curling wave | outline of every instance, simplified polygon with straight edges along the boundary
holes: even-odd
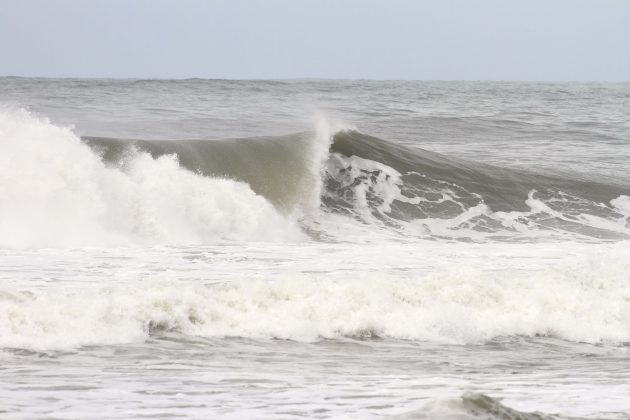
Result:
[[[455,159],[420,149],[399,145],[349,129],[340,130],[323,123],[316,131],[281,136],[218,140],[136,140],[77,136],[69,128],[58,127],[23,110],[0,111],[0,189],[4,197],[0,206],[0,247],[99,246],[142,244],[199,244],[225,240],[284,241],[305,239],[304,231],[317,239],[346,240],[361,230],[419,238],[471,240],[539,240],[544,239],[617,240],[630,238],[630,186],[573,177],[541,174]],[[349,223],[354,227],[349,230],[338,227]]]
[[[481,240],[491,239],[512,240],[551,238],[616,239],[630,239],[630,186],[581,178],[537,173],[488,165],[451,158],[424,150],[396,144],[352,130],[332,131],[328,129],[276,137],[263,137],[209,141],[199,140],[130,140],[90,137],[83,138],[110,164],[118,164],[133,148],[148,153],[155,159],[161,156],[175,154],[182,166],[205,176],[229,178],[247,183],[256,193],[265,197],[285,214],[305,214],[319,206],[323,213],[346,216],[359,222],[418,237]],[[308,217],[309,223],[301,223],[308,231],[330,236],[326,224]]]

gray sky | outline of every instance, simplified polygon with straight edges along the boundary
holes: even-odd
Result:
[[[560,80],[630,80],[630,0],[249,0],[0,0],[0,75],[64,77],[253,78],[294,78],[299,77],[393,79]]]

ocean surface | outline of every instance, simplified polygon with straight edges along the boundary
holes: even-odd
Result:
[[[0,78],[0,418],[13,419],[264,418],[425,419],[630,419],[630,84],[492,82],[133,80]]]

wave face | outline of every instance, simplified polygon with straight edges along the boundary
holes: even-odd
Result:
[[[247,183],[253,191],[265,197],[284,213],[299,214],[310,213],[318,206],[324,215],[346,216],[355,221],[390,232],[417,237],[475,240],[537,240],[543,238],[566,239],[626,239],[630,237],[630,186],[565,176],[539,174],[521,170],[503,168],[455,159],[420,149],[399,145],[352,130],[320,130],[276,137],[260,137],[211,141],[197,140],[128,140],[107,138],[85,137],[84,141],[91,146],[110,164],[118,164],[133,148],[149,154],[155,159],[174,154],[183,167],[209,177],[223,177]],[[326,238],[332,229],[320,220],[310,220],[302,226]]]
[[[318,204],[320,178],[318,168],[320,163],[317,159],[317,144],[312,133],[298,133],[298,134],[276,137],[263,137],[247,139],[234,139],[213,141],[195,140],[176,141],[148,140],[134,140],[88,137],[83,139],[98,152],[105,162],[118,164],[125,159],[132,147],[149,154],[155,159],[168,155],[174,155],[183,167],[208,177],[232,178],[247,183],[253,191],[265,197],[286,212]]]
[[[200,244],[224,239],[235,240],[295,240],[303,236],[294,222],[281,215],[267,200],[253,192],[246,183],[231,180],[205,177],[182,168],[176,155],[163,155],[153,158],[145,152],[128,150],[115,167],[107,165],[68,128],[54,126],[47,120],[35,117],[24,111],[0,112],[0,189],[3,193],[0,209],[0,247],[101,246],[144,244]]]

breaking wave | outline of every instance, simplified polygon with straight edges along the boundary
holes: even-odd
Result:
[[[68,128],[54,126],[45,119],[35,117],[23,110],[0,113],[0,188],[2,199],[0,206],[0,247],[101,246],[143,244],[197,244],[223,240],[296,240],[302,237],[299,227],[290,219],[281,214],[263,197],[253,192],[246,183],[227,179],[205,177],[182,168],[175,154],[165,154],[155,158],[140,150],[128,149],[116,166],[107,165]]]
[[[218,140],[139,140],[90,137],[79,138],[70,128],[56,126],[23,110],[0,111],[0,189],[4,197],[0,206],[0,247],[92,246],[173,244],[200,244],[224,240],[285,241],[310,237],[331,240],[353,240],[345,236],[368,230],[374,233],[421,238],[477,241],[496,240],[516,241],[549,239],[614,240],[630,238],[630,186],[575,177],[547,175],[459,160],[322,123],[315,131],[281,136]]]
[[[476,240],[538,240],[542,238],[568,239],[630,239],[630,186],[575,177],[571,178],[504,168],[451,158],[421,149],[399,145],[349,129],[333,130],[326,126],[315,132],[306,132],[283,136],[206,141],[202,140],[169,141],[129,140],[89,137],[83,139],[98,151],[106,162],[115,163],[124,158],[131,146],[157,157],[174,153],[182,166],[207,176],[228,178],[245,182],[257,193],[265,197],[284,213],[313,215],[313,209],[320,208],[317,217],[302,218],[302,227],[323,237],[335,237],[325,215],[346,216],[359,223],[414,237]]]
[[[381,234],[414,239],[486,241],[535,241],[561,239],[616,242],[595,247],[596,254],[565,267],[544,267],[540,270],[523,270],[508,258],[499,260],[506,270],[483,270],[464,264],[454,260],[454,271],[438,269],[398,278],[390,272],[338,270],[335,276],[319,276],[305,271],[283,279],[247,279],[210,284],[190,283],[171,278],[146,282],[125,282],[83,290],[43,289],[31,294],[8,285],[0,293],[0,348],[50,349],[141,341],[163,331],[209,337],[279,338],[306,341],[338,337],[411,339],[477,344],[501,336],[549,336],[578,341],[630,342],[629,286],[626,242],[614,241],[630,238],[630,187],[577,177],[571,178],[496,167],[451,158],[323,124],[315,131],[282,136],[223,140],[150,141],[88,137],[81,139],[68,128],[57,126],[21,110],[0,113],[0,246],[8,248],[185,244],[195,245],[223,241],[305,241],[309,238],[355,242],[365,232],[370,240]],[[415,241],[408,251],[423,254]],[[544,245],[535,256],[544,255]]]

